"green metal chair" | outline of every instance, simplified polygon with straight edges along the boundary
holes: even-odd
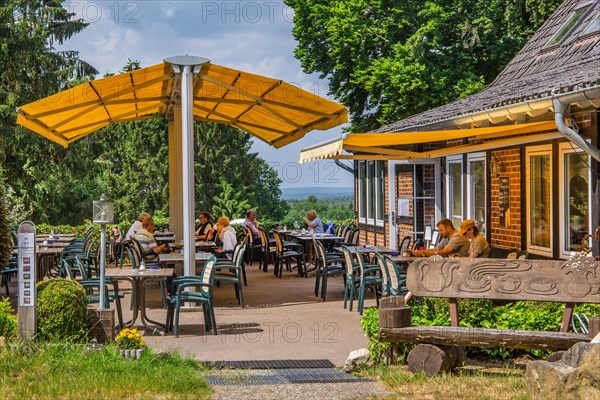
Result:
[[[313,238],[313,244],[315,251],[316,258],[315,261],[316,263],[315,296],[319,296],[319,286],[321,286],[321,292],[320,296],[324,302],[326,300],[327,282],[329,276],[332,275],[343,274],[345,270],[344,262],[345,263],[344,257],[340,255],[331,255],[325,251],[324,245],[319,241]]]
[[[345,258],[346,266],[346,273],[344,297],[344,309],[349,299],[349,310],[352,311],[353,297],[358,296],[358,312],[362,316],[366,288],[370,286],[375,288],[377,303],[379,305],[379,295],[377,290],[377,286],[381,285],[382,281],[381,277],[370,275],[368,274],[379,268],[379,266],[371,266],[367,267],[360,253],[356,254],[357,263],[354,260],[354,256],[346,246],[342,246],[342,250]]]
[[[406,284],[406,274],[402,274],[398,266],[389,256],[376,253],[375,255],[380,269],[382,281],[382,291],[385,296],[394,296],[405,295],[408,291]]]
[[[87,294],[87,304],[94,304],[100,302],[99,290],[100,288],[100,278],[89,278],[87,275],[87,269],[79,259],[75,258],[72,266],[65,260],[60,260],[60,275],[67,279],[75,280],[76,273],[80,274],[82,279],[78,282],[85,290]],[[106,294],[104,307],[109,309],[109,303],[114,302],[117,313],[119,328],[123,328],[123,318],[121,300],[124,296],[119,290],[118,281],[113,280],[109,277],[105,277],[104,285]],[[109,291],[109,285],[113,289]]]
[[[214,267],[215,271],[215,283],[224,282],[233,283],[236,297],[242,309],[244,307],[244,303],[241,278],[244,277],[244,282],[245,280],[244,253],[246,249],[246,242],[242,245],[237,245],[234,251],[232,261],[223,261],[219,260]]]
[[[213,306],[213,298],[212,293],[214,284],[215,266],[217,262],[216,258],[212,256],[205,262],[200,276],[184,276],[176,278],[172,281],[171,290],[168,300],[168,307],[166,321],[166,334],[169,330],[173,330],[174,337],[178,337],[179,331],[179,320],[180,308],[182,303],[191,302],[202,304],[206,330],[208,331],[212,329],[213,334],[217,335],[217,329]],[[187,288],[196,288],[198,291],[186,291]]]

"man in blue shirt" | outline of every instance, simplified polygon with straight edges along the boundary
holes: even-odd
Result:
[[[307,217],[303,218],[304,222],[308,225],[308,227],[313,229],[315,233],[324,233],[323,224],[320,218],[317,217],[317,213],[314,209],[307,211]]]

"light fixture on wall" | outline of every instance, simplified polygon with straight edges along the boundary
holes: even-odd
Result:
[[[490,160],[489,166],[491,175],[493,176],[497,176],[501,174],[506,172],[506,166],[502,158],[498,156],[493,156]]]

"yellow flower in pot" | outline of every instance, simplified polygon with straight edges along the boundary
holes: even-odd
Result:
[[[126,358],[132,358],[136,359],[140,358],[142,352],[145,345],[144,339],[140,334],[136,328],[125,328],[119,332],[116,338],[116,343],[120,353]]]

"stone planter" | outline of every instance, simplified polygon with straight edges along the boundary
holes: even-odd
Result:
[[[127,349],[119,349],[119,353],[126,359],[132,359],[136,360],[141,358],[144,349],[131,349],[133,350]]]

